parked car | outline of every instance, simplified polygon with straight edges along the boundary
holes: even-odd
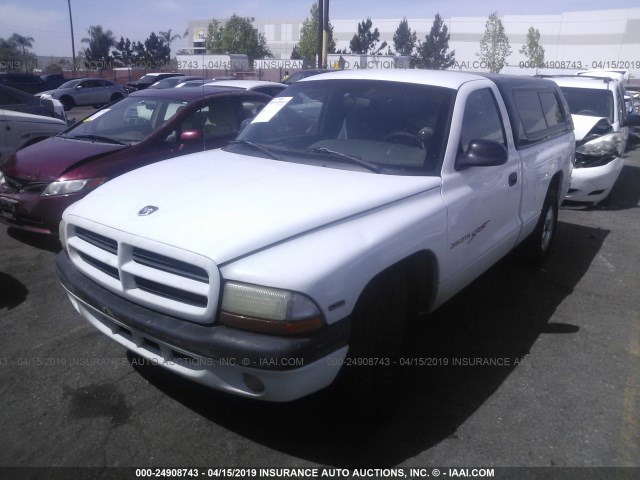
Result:
[[[26,73],[0,72],[0,85],[4,85],[10,87],[32,94],[35,94],[47,90],[47,85],[41,78],[35,75]]]
[[[107,183],[65,211],[60,229],[64,251],[57,256],[57,274],[79,314],[106,336],[160,366],[189,379],[234,394],[260,400],[290,401],[327,387],[339,376],[363,409],[393,394],[408,319],[438,307],[514,248],[528,262],[540,264],[550,251],[556,230],[558,205],[569,187],[575,144],[572,120],[556,84],[542,79],[421,70],[371,70],[339,71],[302,80],[271,101],[228,147],[146,166]]]
[[[13,227],[45,234],[57,234],[59,222],[64,209],[96,187],[125,172],[153,162],[189,153],[222,147],[235,137],[242,121],[254,115],[259,108],[267,104],[271,98],[258,93],[225,89],[209,89],[205,92],[194,89],[161,89],[136,92],[96,112],[57,136],[18,152],[0,169],[0,197],[5,207],[2,220]]]
[[[623,167],[624,161],[622,157],[625,151],[629,133],[629,126],[637,125],[638,117],[628,114],[624,98],[625,94],[622,80],[590,72],[592,75],[581,75],[551,76],[547,77],[559,85],[568,103],[574,123],[577,143],[575,165],[572,175],[571,186],[566,197],[566,201],[586,203],[596,205],[608,197]]]
[[[2,109],[52,117],[67,121],[62,103],[55,99],[45,96],[38,97],[16,89],[2,85],[0,85],[0,108]]]
[[[161,80],[172,77],[179,76],[184,76],[184,74],[178,73],[148,73],[143,76],[135,81],[128,82],[126,85],[129,92],[146,89],[155,83]]]
[[[52,90],[57,88],[68,81],[63,74],[47,74],[39,76],[44,81],[47,86],[47,90]]]
[[[12,154],[18,150],[37,143],[62,131],[67,128],[66,122],[60,119],[49,116],[37,115],[16,111],[4,109],[0,106],[0,169],[3,163],[9,159]]]
[[[254,80],[237,80],[223,80],[210,82],[205,84],[206,87],[212,86],[217,87],[228,87],[239,88],[266,94],[272,97],[274,97],[287,87],[287,85],[277,82]]]
[[[59,100],[67,111],[77,106],[85,106],[90,105],[98,107],[121,98],[127,95],[126,91],[123,87],[112,81],[98,78],[84,78],[71,80],[65,83],[58,88],[50,91],[41,92],[39,96],[48,95],[55,99]]]
[[[166,78],[159,80],[148,87],[148,88],[153,89],[173,88],[184,82],[192,80],[197,80],[202,81],[202,77],[192,76],[188,76],[180,75],[182,76],[177,76]]]
[[[209,83],[209,80],[200,79],[198,80],[188,80],[177,84],[174,88],[185,88],[202,87],[205,83]]]

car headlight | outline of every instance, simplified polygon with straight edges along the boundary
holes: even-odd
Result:
[[[4,185],[6,183],[3,172],[0,171],[0,186]]]
[[[41,196],[49,196],[69,194],[78,192],[82,190],[88,190],[97,187],[105,182],[107,178],[97,178],[93,179],[70,180],[51,182],[42,193]]]
[[[285,335],[305,333],[322,327],[324,323],[320,311],[313,301],[299,293],[274,288],[251,285],[237,282],[227,282],[224,287],[220,320],[225,325],[265,333]]]
[[[613,133],[601,136],[595,139],[591,140],[576,148],[576,153],[584,155],[601,157],[615,154],[619,157],[622,153],[624,139],[624,135],[621,133]]]

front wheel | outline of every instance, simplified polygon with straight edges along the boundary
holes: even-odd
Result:
[[[547,194],[544,201],[542,211],[535,229],[521,245],[519,249],[520,258],[525,264],[533,266],[540,265],[545,261],[550,251],[557,230],[558,208],[558,201],[556,189],[550,189]]]
[[[65,96],[60,99],[61,104],[62,102],[63,108],[66,112],[67,111],[71,110],[75,105],[74,101],[71,97]]]
[[[352,329],[347,362],[342,373],[342,381],[350,402],[361,413],[376,412],[391,405],[395,397],[395,389],[398,373],[398,358],[401,354],[404,342],[404,333],[408,309],[408,286],[407,277],[400,268],[393,269],[377,277],[370,283],[362,294],[352,315]]]

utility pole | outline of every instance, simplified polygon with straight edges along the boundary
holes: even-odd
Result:
[[[317,44],[317,68],[323,68],[323,46],[324,24],[324,11],[323,0],[318,0],[318,9]]]
[[[327,68],[327,57],[329,30],[329,0],[319,0],[324,2],[324,6],[323,31],[322,54],[322,62],[323,68]]]
[[[71,38],[72,48],[73,64],[73,68],[74,72],[77,68],[76,67],[76,61],[75,48],[74,37],[73,26],[71,8],[70,1],[72,0],[67,0],[68,2],[68,6],[70,22]]]

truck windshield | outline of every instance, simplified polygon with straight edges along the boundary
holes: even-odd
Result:
[[[611,91],[602,89],[586,89],[582,88],[560,87],[569,105],[570,111],[573,114],[594,116],[607,118],[610,122],[614,122],[613,114],[614,110],[613,105],[613,95]]]
[[[289,87],[267,105],[240,134],[237,142],[226,148],[235,152],[285,161],[313,164],[335,168],[361,169],[378,173],[416,175],[436,175],[443,153],[455,91],[447,88],[397,82],[366,80],[320,80],[300,82]],[[273,154],[267,155],[265,148]]]

